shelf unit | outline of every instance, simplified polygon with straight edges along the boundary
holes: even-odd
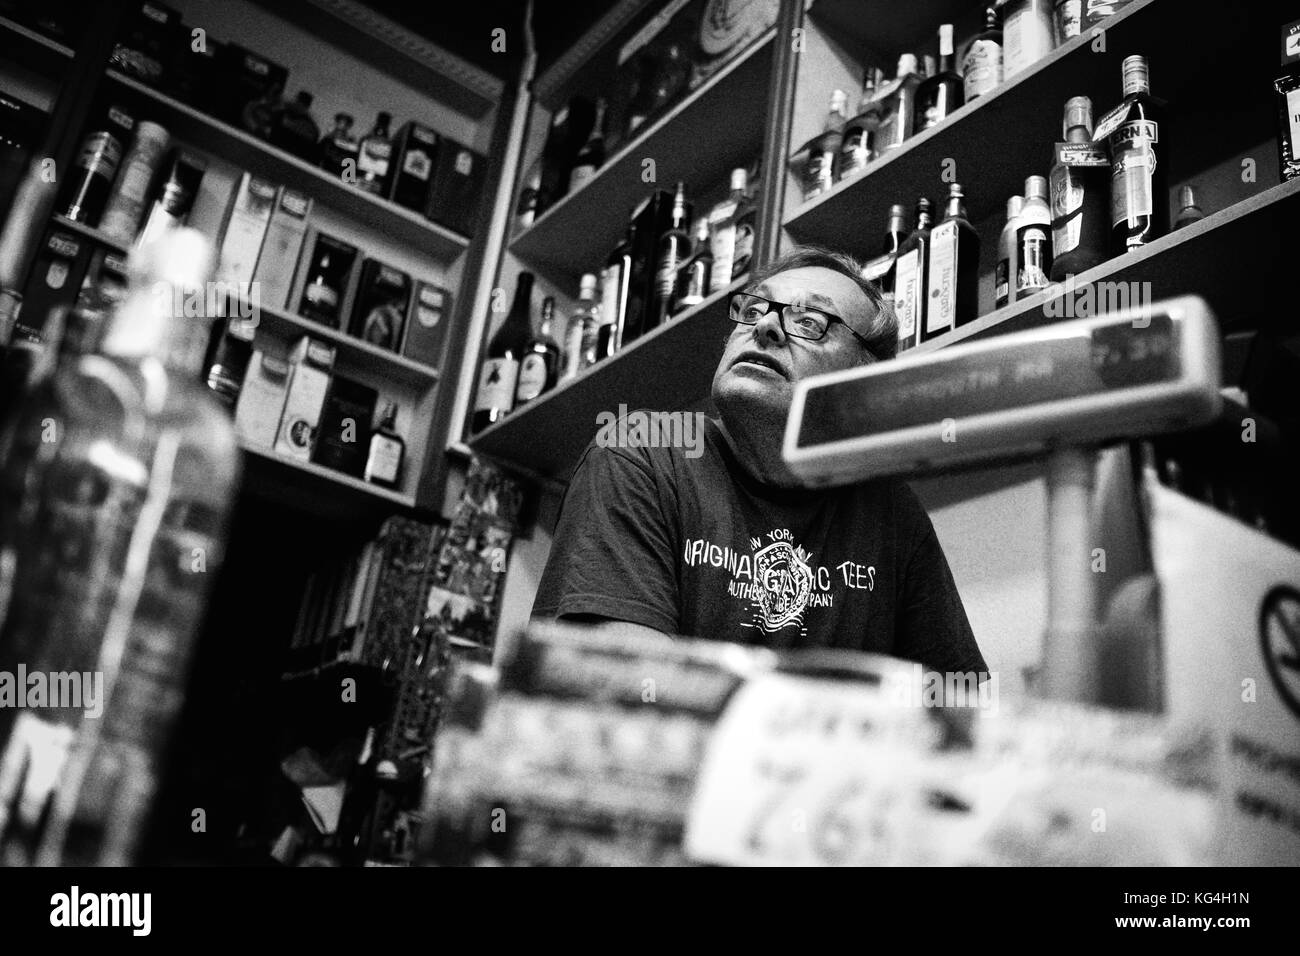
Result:
[[[272,450],[243,444],[246,460],[256,459],[314,478],[318,484],[332,491],[344,491],[352,500],[347,509],[355,508],[355,498],[373,499],[370,504],[383,504],[412,509],[416,506],[415,498],[411,495],[399,493],[367,482],[326,467],[279,454]],[[252,474],[259,474],[258,463],[250,461]],[[304,502],[296,502],[300,508]],[[286,503],[294,503],[286,498]]]
[[[30,46],[38,47],[58,58],[69,60],[75,56],[75,51],[71,48],[36,31],[30,29],[6,17],[0,16],[0,34],[10,34],[24,41]]]

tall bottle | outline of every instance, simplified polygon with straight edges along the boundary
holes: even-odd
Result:
[[[622,338],[627,309],[629,287],[631,279],[632,264],[633,227],[630,222],[624,238],[608,258],[601,279],[601,323],[597,330],[596,361],[613,356],[622,346]]]
[[[183,702],[185,683],[207,596],[221,563],[225,531],[241,464],[233,423],[198,380],[209,319],[189,316],[175,306],[211,278],[213,248],[197,231],[179,228],[132,255],[129,293],[112,318],[98,354],[64,366],[12,425],[0,480],[0,548],[6,573],[0,584],[0,670],[67,676],[63,706],[0,708],[0,859],[7,863],[110,866],[136,863],[161,773],[162,758]]]
[[[845,124],[839,160],[839,179],[844,180],[864,169],[875,156],[874,138],[880,119],[880,109],[877,99],[884,73],[878,68],[869,67],[865,71],[862,91],[859,101],[857,114]]]
[[[135,124],[135,119],[117,104],[109,104],[82,141],[73,164],[72,175],[67,178],[58,207],[61,214],[70,220],[94,227],[98,225],[127,146],[130,142]]]
[[[991,92],[1003,81],[1003,53],[1002,46],[1003,36],[996,7],[989,6],[986,10],[984,30],[971,42],[962,60],[962,70],[964,97],[966,102]]]
[[[661,324],[668,317],[680,267],[691,254],[691,238],[688,230],[691,219],[692,205],[686,201],[683,182],[677,182],[668,228],[661,234],[656,245],[656,264],[654,297],[650,317],[650,328]]]
[[[1048,202],[1047,178],[1040,176],[1031,176],[1026,179],[1024,204],[1017,220],[1017,248],[1016,299],[1022,298],[1044,289],[1049,285],[1052,264],[1051,243],[1051,212]]]
[[[594,124],[586,141],[577,154],[569,177],[569,191],[572,192],[594,176],[605,161],[605,150],[603,129],[606,106],[606,101],[602,98],[597,100]]]
[[[915,132],[930,128],[943,120],[964,103],[963,79],[954,68],[953,24],[942,24],[939,28],[939,62],[937,72],[923,81],[918,87],[916,93]]]
[[[836,89],[832,93],[822,132],[809,144],[802,185],[803,199],[808,200],[828,191],[834,186],[836,173],[836,159],[842,144],[847,108],[847,94],[842,90]]]
[[[1168,201],[1165,172],[1166,161],[1159,158],[1160,144],[1167,141],[1168,129],[1162,140],[1160,110],[1151,97],[1148,63],[1143,55],[1125,57],[1122,67],[1124,101],[1120,107],[1122,118],[1118,126],[1108,137],[1111,159],[1111,195],[1112,251],[1116,254],[1137,249],[1164,235],[1168,227]]]
[[[377,114],[375,126],[369,134],[360,141],[357,165],[357,185],[368,192],[381,196],[385,195],[390,174],[393,146],[389,130],[392,115],[382,111]]]
[[[1174,230],[1178,229],[1204,218],[1204,214],[1197,202],[1194,185],[1188,184],[1182,186],[1179,191],[1179,210],[1173,226]]]
[[[954,182],[950,187],[945,217],[931,229],[930,240],[928,280],[928,301],[922,335],[924,341],[972,321],[978,315],[978,299],[980,242],[977,232],[967,219],[961,186]]]
[[[711,250],[710,235],[707,217],[700,216],[696,221],[693,231],[693,254],[680,269],[677,284],[677,290],[672,310],[674,313],[698,304],[708,295],[715,261]]]
[[[896,77],[878,97],[881,107],[880,121],[874,137],[876,154],[881,155],[902,145],[913,132],[916,112],[916,92],[924,78],[917,72],[917,57],[913,54],[907,53],[899,57]]]
[[[550,390],[557,383],[560,360],[560,350],[553,334],[553,322],[555,303],[554,297],[548,296],[543,300],[540,324],[521,360],[515,397],[515,407],[521,406]]]
[[[571,379],[588,366],[586,360],[589,349],[594,353],[599,311],[596,276],[592,274],[583,274],[580,281],[580,290],[577,305],[570,315],[566,326],[563,346],[561,380]]]
[[[530,320],[531,296],[535,278],[532,272],[520,272],[512,306],[505,319],[490,340],[480,375],[471,427],[474,433],[500,421],[512,410],[517,383],[520,363],[527,351],[532,333]]]
[[[929,198],[921,197],[916,204],[916,227],[899,248],[895,268],[895,307],[899,324],[899,352],[903,351],[919,343],[927,306],[929,255],[929,246],[932,217],[932,208]]]
[[[1009,198],[1007,202],[1007,215],[1005,224],[1000,234],[998,244],[998,258],[995,270],[995,282],[994,286],[995,308],[1001,308],[1015,301],[1018,281],[1018,237],[1019,219],[1024,203],[1024,197],[1017,195]]]
[[[905,207],[899,203],[890,207],[887,229],[882,246],[881,254],[865,263],[862,268],[862,277],[876,283],[888,305],[894,306],[896,282],[896,261],[899,250],[907,237]]]
[[[737,168],[732,171],[730,180],[731,192],[728,198],[714,207],[707,216],[712,259],[711,275],[707,292],[717,292],[748,273],[753,250],[756,209],[748,195],[748,177],[745,168]]]
[[[1063,124],[1064,141],[1056,145],[1054,164],[1049,175],[1052,213],[1052,248],[1053,258],[1050,277],[1053,282],[1059,282],[1069,275],[1077,275],[1108,259],[1110,224],[1109,217],[1109,158],[1103,145],[1092,142],[1092,105],[1089,97],[1079,96],[1067,100]]]
[[[320,166],[330,174],[342,179],[350,168],[355,174],[359,150],[359,144],[351,132],[354,124],[353,116],[344,112],[335,113],[335,127],[322,138],[319,144]]]

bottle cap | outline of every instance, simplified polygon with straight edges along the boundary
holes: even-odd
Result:
[[[889,217],[891,220],[896,218],[901,219],[905,218],[906,214],[906,207],[902,204],[894,204],[890,206]]]
[[[949,56],[953,54],[953,25],[949,23],[939,25],[939,50],[940,56]]]
[[[391,123],[392,115],[388,112],[382,111],[377,114],[377,126],[387,127]]]
[[[730,177],[730,187],[732,191],[747,189],[748,183],[748,176],[746,168],[736,168],[732,170]]]
[[[1068,137],[1069,130],[1073,128],[1082,127],[1086,129],[1091,136],[1092,128],[1092,104],[1090,98],[1086,96],[1075,96],[1066,101],[1063,124],[1063,138]]]
[[[334,118],[336,123],[340,123],[349,127],[355,122],[354,118],[351,114],[344,112],[340,112],[335,114]]]
[[[594,295],[597,285],[597,278],[594,274],[586,273],[581,276],[580,283],[580,297],[586,296],[589,292]]]
[[[1146,57],[1141,55],[1133,55],[1125,58],[1122,64],[1123,94],[1126,97],[1140,93],[1145,93],[1150,91],[1149,70]]]
[[[313,102],[313,95],[309,92],[305,90],[301,90],[297,94],[296,98],[298,103],[309,109]]]
[[[836,89],[831,93],[830,104],[830,112],[836,112],[843,113],[847,106],[847,96],[846,92],[840,89]]]
[[[1179,188],[1179,201],[1180,209],[1184,209],[1197,206],[1194,188],[1190,183]]]
[[[897,78],[903,78],[909,74],[917,72],[917,57],[911,53],[904,53],[899,58],[897,70]]]
[[[1048,186],[1047,179],[1040,175],[1035,175],[1027,178],[1025,184],[1025,197],[1026,203],[1033,199],[1038,199],[1046,202],[1048,195]]]
[[[1016,195],[1008,198],[1006,207],[1007,213],[1007,219],[1010,220],[1020,214],[1024,204],[1024,196]]]
[[[708,222],[706,216],[700,216],[695,221],[693,229],[694,237],[698,240],[707,240],[708,236]]]

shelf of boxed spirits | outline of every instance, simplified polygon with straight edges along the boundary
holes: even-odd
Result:
[[[8,18],[0,16],[0,34],[13,34],[30,45],[38,47],[58,57],[68,59],[75,57],[75,51],[71,48]],[[7,40],[5,46],[9,45]]]
[[[560,199],[511,242],[509,250],[540,270],[571,278],[598,266],[623,237],[632,208],[656,187],[670,189],[675,181],[702,186],[700,179],[721,180],[732,166],[747,166],[761,150],[764,121],[766,90],[773,59],[773,31],[767,32],[738,57],[620,149],[584,185]]]
[[[910,212],[920,194],[941,202],[949,181],[964,185],[968,216],[973,223],[1002,213],[1009,196],[1022,194],[1026,176],[1048,173],[1053,145],[1061,138],[1062,108],[1068,98],[1085,94],[1093,100],[1095,120],[1121,101],[1121,61],[1132,52],[1149,55],[1154,96],[1187,110],[1222,94],[1206,86],[1223,68],[1215,59],[1224,48],[1269,54],[1275,45],[1275,31],[1259,27],[1268,17],[1225,17],[1214,20],[1214,44],[1204,43],[1205,23],[1187,15],[1172,0],[1134,0],[1103,22],[1104,30],[1096,37],[1086,34],[1072,39],[988,93],[961,107],[939,125],[917,134],[826,193],[800,205],[786,216],[784,224],[791,237],[800,243],[818,243],[862,255],[876,255],[891,204],[902,203]],[[1162,143],[1169,149],[1194,151],[1198,156],[1219,147],[1217,142],[1197,141],[1201,130],[1162,129]],[[1269,106],[1268,63],[1255,59],[1248,70],[1261,76],[1253,86],[1257,102]],[[1174,163],[1189,163],[1188,157],[1172,156]],[[1244,76],[1232,82],[1246,84]]]
[[[336,512],[351,517],[366,508],[364,504],[415,508],[414,497],[373,484],[318,464],[282,455],[270,449],[244,444],[246,468],[243,488],[246,493],[261,494],[313,513],[332,514]],[[339,496],[340,489],[353,493],[347,496]]]
[[[1243,320],[1255,317],[1291,322],[1290,317],[1271,316],[1279,307],[1283,290],[1290,285],[1295,264],[1294,249],[1277,238],[1289,234],[1300,214],[1300,179],[1262,189],[1260,193],[1164,236],[1137,251],[1122,254],[1055,287],[982,316],[957,329],[924,342],[903,354],[918,355],[965,341],[1019,331],[1073,318],[1151,302],[1178,295],[1195,294],[1205,298],[1216,314],[1222,331],[1229,331]]]
[[[584,449],[597,434],[602,413],[620,414],[620,405],[628,410],[679,410],[707,397],[725,337],[733,327],[727,315],[729,295],[745,283],[738,281],[630,344],[615,356],[592,367],[468,440],[471,450],[530,477],[566,481]]]
[[[133,91],[150,104],[152,112],[149,118],[164,125],[175,138],[279,183],[305,192],[321,203],[366,226],[384,233],[395,241],[406,244],[439,261],[450,261],[469,248],[469,239],[430,221],[420,214],[368,193],[270,144],[114,70],[108,70],[106,76],[114,82]]]
[[[305,333],[333,344],[346,363],[360,365],[380,371],[392,382],[414,388],[427,389],[437,381],[440,372],[436,368],[413,361],[396,353],[287,311],[260,305],[258,309],[259,323],[277,337],[291,339]],[[57,225],[87,237],[104,247],[125,255],[130,248],[98,230],[56,214],[53,219]]]

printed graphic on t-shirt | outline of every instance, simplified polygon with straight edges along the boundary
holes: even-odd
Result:
[[[874,590],[876,567],[847,560],[832,568],[815,563],[813,555],[797,544],[790,530],[777,528],[750,539],[750,552],[746,553],[702,538],[686,541],[684,559],[688,567],[707,566],[723,568],[731,575],[726,594],[746,603],[752,620],[740,622],[741,626],[757,628],[768,634],[790,627],[797,627],[801,637],[806,635],[805,612],[811,609],[834,606],[836,586],[852,590]]]

